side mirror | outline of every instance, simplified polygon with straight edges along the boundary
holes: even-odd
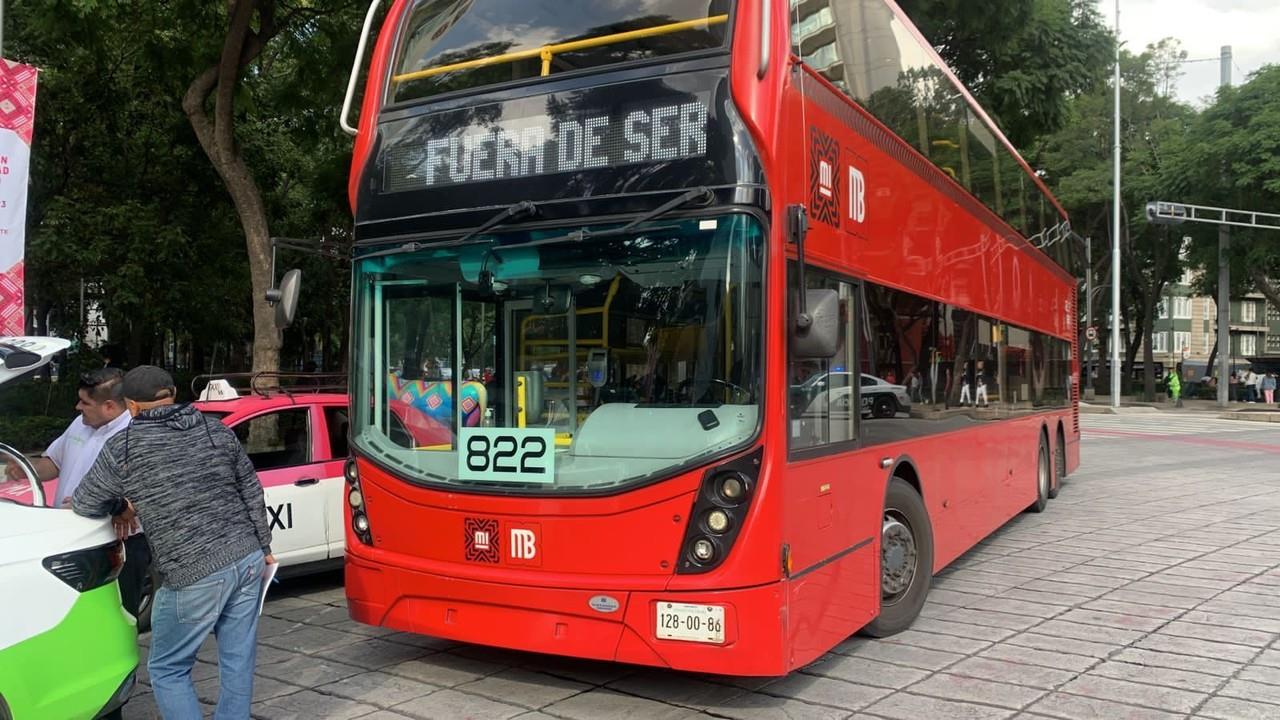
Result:
[[[810,321],[807,327],[801,327],[796,317],[792,317],[792,353],[794,357],[814,359],[828,359],[834,357],[839,350],[840,330],[840,305],[838,293],[832,289],[808,289],[804,299]],[[793,315],[799,312],[798,304],[794,303]]]
[[[267,291],[265,300],[275,308],[275,324],[278,330],[282,331],[291,325],[295,317],[301,282],[301,269],[292,269],[285,273],[278,288],[273,288]]]

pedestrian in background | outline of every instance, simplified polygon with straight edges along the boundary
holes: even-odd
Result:
[[[1258,377],[1251,366],[1245,373],[1242,379],[1244,398],[1245,403],[1252,403],[1256,402]]]
[[[1260,402],[1263,398],[1263,381],[1265,377],[1265,373],[1255,373],[1251,370],[1254,388],[1254,400]]]
[[[252,700],[259,606],[264,569],[274,562],[262,488],[250,461],[235,435],[220,422],[211,421],[189,404],[175,405],[176,391],[171,375],[159,367],[141,365],[124,375],[123,392],[133,424],[110,439],[72,497],[75,512],[92,517],[135,514],[145,523],[161,585],[154,598],[148,671],[156,703],[164,719],[181,720],[203,717],[191,675],[199,648],[212,630],[217,640],[220,691],[214,717],[218,720],[248,719]]]
[[[1277,383],[1275,374],[1269,371],[1263,376],[1262,383],[1262,389],[1265,401],[1269,405],[1274,403],[1274,394]]]
[[[1182,407],[1181,394],[1181,381],[1178,373],[1176,370],[1168,375],[1167,386],[1170,398],[1174,403],[1175,407]]]

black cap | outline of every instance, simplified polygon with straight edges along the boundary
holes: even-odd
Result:
[[[176,390],[172,376],[164,369],[150,365],[143,365],[135,368],[126,373],[124,377],[123,390],[126,399],[141,403],[151,402],[168,398],[176,397]]]

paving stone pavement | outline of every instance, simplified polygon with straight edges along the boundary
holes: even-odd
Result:
[[[906,632],[883,641],[853,637],[813,664],[784,678],[735,678],[690,674],[469,646],[358,625],[347,618],[339,574],[292,580],[269,600],[261,630],[254,717],[363,720],[493,718],[584,720],[715,718],[825,720],[856,718],[1057,718],[1067,720],[1102,718],[1280,718],[1280,428],[1219,431],[1209,424],[1202,435],[1162,430],[1159,415],[1114,434],[1084,415],[1084,463],[1044,514],[1019,516],[940,574],[920,619]],[[212,643],[202,650],[196,673],[201,700],[212,703],[218,690]],[[129,720],[158,717],[144,674],[123,716]]]

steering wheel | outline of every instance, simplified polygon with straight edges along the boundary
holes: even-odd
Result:
[[[752,394],[749,390],[732,382],[716,378],[707,380],[709,392],[711,386],[719,386],[728,390],[736,395],[732,399],[749,402]],[[697,402],[699,399],[688,397],[694,383],[694,379],[687,379],[680,384],[679,389],[680,396],[690,402]]]

